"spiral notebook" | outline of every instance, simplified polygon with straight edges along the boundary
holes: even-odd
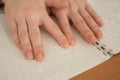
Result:
[[[99,1],[93,0],[96,2],[90,3],[94,5],[95,7],[94,3],[97,4],[101,3],[104,7],[99,7],[99,5],[97,5],[96,9],[100,10],[98,11],[101,15],[102,16],[105,23],[105,27],[102,30],[104,34],[104,38],[94,44],[88,44],[74,28],[73,27],[74,34],[76,38],[77,42],[75,46],[68,49],[64,49],[60,47],[52,37],[43,29],[42,30],[42,38],[44,43],[45,51],[45,61],[43,62],[38,63],[34,61],[27,61],[24,57],[23,53],[15,46],[12,40],[11,34],[6,24],[4,14],[0,14],[0,80],[67,80],[72,77],[94,67],[99,64],[104,62],[113,56],[120,52],[120,47],[119,49],[120,43],[120,22],[118,22],[116,21],[120,21],[120,13],[118,5],[119,1],[119,0],[109,2],[108,4],[103,4],[102,3],[103,3],[111,0],[97,0]],[[104,8],[108,8],[107,7],[111,8],[111,10],[106,11],[106,14],[104,10]],[[114,7],[110,7],[110,5],[114,5]],[[116,13],[115,11],[116,9]]]

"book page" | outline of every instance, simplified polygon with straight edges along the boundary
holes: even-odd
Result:
[[[8,27],[6,24],[4,15],[2,14],[0,14],[0,44],[1,42],[0,49],[0,80],[66,80],[72,77],[89,69],[103,62],[109,58],[107,55],[107,57],[102,54],[98,49],[91,44],[89,44],[81,37],[79,33],[74,30],[74,33],[77,40],[77,42],[75,46],[68,48],[70,49],[65,49],[61,48],[51,36],[43,29],[42,29],[41,33],[45,48],[45,61],[43,62],[38,63],[34,61],[27,61],[24,56],[24,55],[14,44],[12,40],[12,37]]]
[[[106,47],[112,49],[114,55],[115,54],[116,54],[120,52],[120,47],[119,49],[120,43],[120,4],[119,6],[120,0],[97,0],[99,1],[92,0],[99,6],[95,6],[95,9],[98,10],[96,11],[100,13],[100,16],[101,14],[104,22],[104,27],[102,29],[104,36],[102,40],[100,41],[106,45]]]

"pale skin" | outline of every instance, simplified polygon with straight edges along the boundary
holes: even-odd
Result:
[[[75,38],[70,27],[69,19],[72,21],[75,26],[80,32],[86,40],[87,41],[90,43],[95,43],[97,40],[102,38],[102,33],[100,29],[103,24],[102,21],[95,11],[93,9],[86,0],[21,0],[1,0],[4,2],[5,6],[5,12],[6,20],[13,36],[13,39],[17,47],[18,47],[22,50],[25,55],[25,57],[29,60],[43,61],[45,57],[44,48],[44,46],[41,37],[42,34],[40,32],[39,26],[42,26],[51,34],[61,47],[66,48],[67,48],[71,45],[75,45],[76,41],[75,42]],[[55,16],[56,17],[59,24],[59,25],[56,24],[49,15],[47,11],[48,7],[49,8],[51,7],[52,12]]]
[[[69,0],[69,2],[70,6],[60,10],[54,9],[52,10],[56,17],[59,23],[59,25],[64,33],[67,39],[72,46],[75,42],[75,39],[70,27],[69,20],[71,20],[76,28],[83,36],[89,43],[93,43],[97,41],[97,40],[102,38],[103,35],[100,29],[103,25],[103,23],[101,19],[93,9],[87,1],[88,0]]]

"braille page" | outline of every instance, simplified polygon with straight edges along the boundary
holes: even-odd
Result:
[[[0,49],[0,80],[66,80],[72,77],[89,69],[103,62],[109,58],[105,56],[100,52],[92,45],[87,43],[86,41],[81,38],[80,34],[74,31],[74,33],[76,37],[77,42],[75,46],[68,48],[70,49],[65,49],[61,48],[51,36],[43,29],[41,30],[42,34],[42,39],[44,43],[45,49],[45,61],[43,62],[38,63],[34,61],[27,61],[24,57],[23,53],[18,49],[16,47],[13,42],[11,36],[12,38],[10,31],[9,33],[9,28],[8,28],[4,19],[5,18],[3,14],[0,14],[0,40],[1,38],[0,44],[1,42]]]
[[[104,43],[105,43],[107,47],[111,48],[113,50],[113,54],[115,54],[120,53],[120,5],[118,8],[119,11],[118,12],[113,14],[106,18],[108,21],[105,22],[110,24],[105,25],[105,27],[103,29],[104,35],[105,37],[101,40],[103,44]]]
[[[104,23],[104,27],[102,29],[104,36],[102,40],[100,41],[103,43],[109,48],[113,50],[113,54],[115,54],[120,53],[120,4],[119,6],[120,0],[96,0],[98,1],[94,0],[93,1],[92,0],[93,4],[97,4],[92,6],[98,11],[96,12],[99,12],[103,19]]]

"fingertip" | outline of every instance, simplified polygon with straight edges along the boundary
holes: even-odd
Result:
[[[39,52],[35,54],[35,59],[37,62],[41,62],[44,61],[44,52],[43,51],[39,51]]]
[[[77,43],[76,42],[75,38],[71,38],[69,41],[71,46],[73,46]]]
[[[90,42],[88,43],[94,43],[98,40],[93,36],[91,36],[88,41]]]
[[[103,27],[104,23],[102,19],[99,17],[100,18],[95,20],[97,20],[96,23],[97,23],[99,27]]]
[[[60,38],[58,42],[59,43],[61,47],[67,49],[65,48],[69,48],[69,43],[66,38]]]
[[[97,38],[100,39],[103,37],[103,33],[100,31],[98,32],[97,33]]]
[[[41,62],[44,61],[44,58],[42,54],[36,56],[36,60],[37,62]]]
[[[61,46],[66,49],[67,48],[69,48],[69,44],[66,40],[66,42],[63,42]]]
[[[27,51],[26,55],[26,59],[29,60],[33,60],[33,55],[32,51]]]
[[[99,24],[100,27],[103,27],[104,24],[103,21],[100,21]]]

